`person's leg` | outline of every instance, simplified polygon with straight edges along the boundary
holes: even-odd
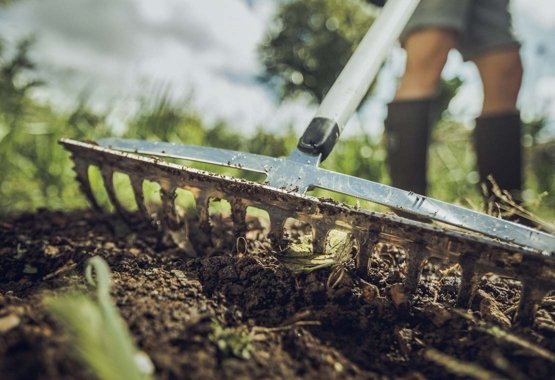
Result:
[[[388,105],[388,116],[385,122],[385,129],[387,145],[387,162],[392,186],[422,194],[426,194],[427,190],[426,172],[427,168],[427,154],[429,142],[431,110],[443,68],[450,50],[455,47],[457,39],[457,33],[447,28],[423,28],[410,33],[404,41],[403,45],[407,54],[407,61],[405,73],[402,79],[394,101]]]
[[[415,31],[408,36],[403,45],[407,55],[407,59],[405,71],[395,96],[395,100],[420,99],[433,97],[436,93],[442,71],[447,59],[449,51],[457,46],[457,33],[453,30],[445,28],[431,27]]]
[[[478,69],[483,85],[484,95],[484,99],[482,111],[482,116],[488,116],[506,113],[517,113],[516,104],[522,81],[523,70],[518,46],[508,48],[490,52],[472,59]]]
[[[468,16],[468,28],[461,35],[460,50],[465,60],[471,60],[476,64],[482,80],[484,92],[484,100],[482,114],[477,118],[474,133],[474,142],[477,155],[477,162],[481,183],[486,184],[488,191],[487,203],[497,198],[491,196],[492,187],[487,179],[490,174],[502,189],[511,191],[514,197],[519,201],[522,184],[522,172],[521,123],[516,103],[522,77],[522,68],[519,52],[519,44],[513,35],[511,15],[508,9],[509,0],[475,0]]]
[[[517,45],[483,54],[473,59],[479,71],[482,80],[484,91],[484,102],[481,116],[477,118],[474,134],[474,140],[477,156],[477,162],[481,182],[486,184],[491,199],[491,186],[487,178],[490,174],[502,190],[509,190],[517,201],[521,199],[522,175],[521,120],[516,104],[522,78],[522,66]]]

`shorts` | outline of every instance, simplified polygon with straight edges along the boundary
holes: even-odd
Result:
[[[509,0],[422,0],[404,30],[400,39],[402,44],[409,34],[419,29],[430,27],[441,27],[454,30],[459,33],[459,44],[458,48],[464,59],[468,60],[493,50],[502,49],[519,45],[512,32],[511,16],[508,9]]]

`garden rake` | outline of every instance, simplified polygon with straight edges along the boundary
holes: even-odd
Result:
[[[362,276],[367,275],[372,249],[379,243],[389,243],[402,247],[407,253],[409,262],[404,287],[409,294],[415,292],[424,263],[431,259],[450,265],[459,263],[462,273],[457,302],[459,306],[468,307],[481,276],[492,273],[522,281],[522,292],[518,314],[521,324],[532,324],[537,306],[548,292],[555,289],[555,237],[534,229],[400,189],[319,168],[319,164],[330,154],[348,120],[367,92],[390,48],[395,42],[418,4],[418,0],[391,0],[386,5],[330,90],[291,155],[284,159],[223,149],[106,137],[92,144],[63,138],[60,143],[72,154],[77,179],[82,189],[94,207],[99,208],[88,175],[90,166],[99,167],[107,194],[118,213],[128,220],[132,219],[117,197],[113,181],[114,173],[123,173],[129,177],[139,213],[148,219],[156,218],[156,225],[174,237],[190,238],[190,222],[177,213],[175,200],[178,189],[192,192],[196,203],[198,225],[210,230],[209,204],[212,199],[229,200],[234,233],[238,236],[245,233],[247,208],[254,207],[267,211],[270,218],[268,237],[276,246],[284,240],[285,226],[291,218],[311,227],[313,253],[326,253],[331,233],[338,230],[348,233],[356,258],[357,269]],[[205,163],[266,174],[266,182],[262,184],[163,161],[162,157]],[[322,189],[382,205],[412,217],[408,218],[349,206],[307,195],[312,189]],[[160,184],[161,212],[151,216],[145,204],[143,181],[151,181]],[[439,223],[425,223],[424,219]]]

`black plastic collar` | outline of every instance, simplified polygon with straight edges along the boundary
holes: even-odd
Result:
[[[340,130],[338,125],[334,120],[320,117],[316,117],[311,122],[300,139],[298,145],[298,149],[306,153],[315,155],[322,154],[322,161],[326,159],[333,149],[340,135]]]

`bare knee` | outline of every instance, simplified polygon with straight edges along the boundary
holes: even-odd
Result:
[[[446,62],[449,51],[456,45],[456,34],[450,30],[435,28],[428,28],[410,34],[404,43],[404,47],[407,53],[407,60],[405,72],[396,95],[396,99],[402,99],[419,98],[431,96],[436,92],[442,70]]]
[[[516,111],[516,104],[521,85],[523,73],[523,68],[517,48],[494,52],[474,60],[477,66],[482,80],[484,91],[484,95],[483,114],[510,112]]]
[[[523,68],[521,58],[519,53],[515,51],[509,54],[505,55],[506,59],[499,66],[500,77],[504,78],[507,82],[512,84],[515,87],[519,88],[520,86],[523,74]]]

